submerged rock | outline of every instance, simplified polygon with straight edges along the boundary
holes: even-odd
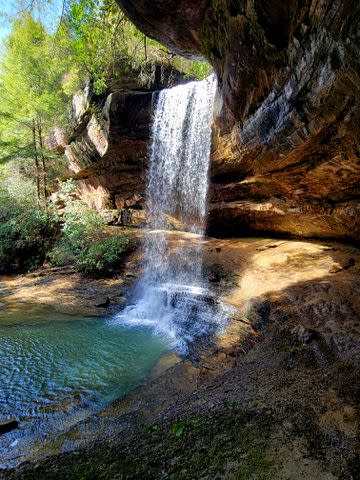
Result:
[[[0,421],[0,435],[7,433],[13,430],[18,428],[19,424],[19,422],[15,419],[8,419],[10,420],[6,420]]]

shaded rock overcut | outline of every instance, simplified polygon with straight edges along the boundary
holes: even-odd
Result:
[[[214,67],[219,77],[223,102],[223,112],[217,124],[212,162],[209,225],[212,233],[240,233],[245,230],[269,231],[306,237],[316,236],[355,240],[359,238],[359,116],[360,83],[359,78],[359,35],[360,5],[357,1],[291,0],[287,2],[254,0],[250,2],[219,0],[194,2],[190,0],[173,1],[117,0],[120,5],[139,28],[175,51],[189,57],[206,57]]]

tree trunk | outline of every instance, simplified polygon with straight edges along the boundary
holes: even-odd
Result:
[[[44,199],[46,202],[48,192],[47,189],[47,171],[45,158],[43,152],[43,141],[42,130],[41,119],[39,119],[37,124],[39,144],[40,148],[40,155],[42,166],[42,171],[43,189],[43,193]]]
[[[40,204],[41,199],[40,182],[40,169],[39,160],[37,152],[36,131],[36,127],[35,120],[33,120],[33,125],[32,129],[33,137],[34,157],[36,182],[37,194],[37,200],[39,206]]]

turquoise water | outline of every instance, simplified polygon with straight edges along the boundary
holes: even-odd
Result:
[[[51,311],[10,311],[6,309],[0,309],[0,420],[15,416],[20,422],[20,429],[41,422],[42,428],[50,428],[52,421],[58,423],[61,416],[66,417],[81,410],[95,411],[127,393],[136,386],[147,376],[167,347],[164,341],[153,335],[151,330],[143,327],[131,328],[117,324],[113,325],[105,319],[94,318],[72,317]]]

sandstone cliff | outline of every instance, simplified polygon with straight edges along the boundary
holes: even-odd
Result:
[[[66,147],[65,152],[82,197],[89,205],[101,211],[107,216],[109,223],[139,226],[145,222],[144,203],[145,180],[151,124],[153,92],[165,87],[171,86],[185,80],[182,74],[170,67],[153,65],[153,71],[143,76],[132,72],[127,75],[122,74],[120,79],[112,81],[109,92],[99,96],[95,94],[90,83],[85,89],[74,96],[71,115],[71,124],[72,134]]]
[[[121,210],[128,198],[144,191],[144,161],[146,157],[151,111],[151,93],[145,92],[113,92],[103,98],[96,98],[88,86],[82,93],[75,96],[73,103],[73,115],[74,132],[73,139],[66,148],[66,153],[72,170],[82,197],[90,205],[100,210],[107,210],[115,215],[112,219],[116,223],[121,223]],[[119,206],[119,217],[116,216],[115,206]]]
[[[196,2],[192,0],[157,0],[150,2],[143,0],[118,0],[120,5],[139,28],[175,51],[189,57],[202,56],[209,60],[218,74],[223,101],[223,111],[218,123],[212,161],[209,226],[213,233],[240,234],[249,229],[310,237],[314,236],[357,240],[360,232],[359,209],[360,147],[359,143],[360,97],[359,67],[360,59],[360,3],[356,0],[309,0],[269,1],[217,0]]]

